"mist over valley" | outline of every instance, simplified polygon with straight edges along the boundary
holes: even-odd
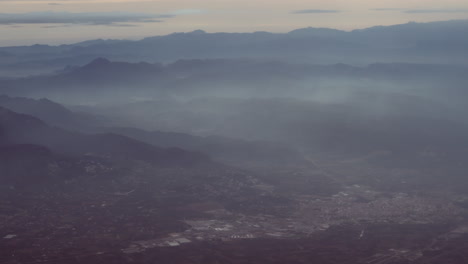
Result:
[[[303,28],[284,33],[208,33],[202,30],[143,38],[139,40],[90,40],[73,44],[0,47],[0,249],[0,263],[309,263],[404,264],[467,263],[468,242],[468,123],[466,117],[468,109],[468,20],[445,21],[378,26],[348,31],[326,28]],[[323,10],[307,10],[301,13],[328,13]]]

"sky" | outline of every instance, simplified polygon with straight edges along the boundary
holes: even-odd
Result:
[[[188,32],[199,29],[209,32],[253,32],[257,31],[284,32],[306,27],[324,27],[345,30],[359,29],[379,25],[390,25],[411,22],[426,22],[459,19],[468,19],[468,0],[145,0],[4,0],[0,0],[0,46],[43,44],[50,44],[54,45],[72,43],[92,39],[139,39],[150,36],[164,35],[176,32]]]

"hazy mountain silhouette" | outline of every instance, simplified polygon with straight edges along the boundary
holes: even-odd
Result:
[[[33,115],[50,124],[66,128],[81,130],[86,130],[93,126],[102,125],[103,120],[89,114],[72,112],[62,105],[45,98],[38,99],[34,99],[22,97],[10,97],[6,95],[0,95],[0,106],[7,108],[15,112],[24,114]]]
[[[351,52],[358,52],[362,56],[370,53],[365,51],[370,48],[374,51],[389,51],[388,48],[394,49],[393,54],[408,55],[408,52],[416,52],[420,54],[437,51],[447,51],[453,54],[455,51],[450,48],[465,50],[468,42],[467,33],[468,20],[424,23],[409,23],[400,25],[375,27],[347,32],[332,29],[312,28],[297,30],[284,34],[276,34],[264,32],[246,33],[205,33],[198,31],[187,33],[175,33],[170,35],[146,38],[140,41],[119,43],[101,44],[73,49],[69,52],[83,54],[90,53],[112,55],[118,52],[123,53],[132,49],[142,56],[150,56],[154,59],[161,60],[172,60],[180,58],[227,57],[243,57],[247,56],[266,57],[286,57],[297,54],[317,56],[324,52],[332,52],[336,54]],[[157,55],[150,55],[155,49],[159,51]]]
[[[135,139],[161,147],[177,147],[193,151],[207,153],[215,160],[230,164],[245,166],[267,166],[274,167],[280,164],[285,167],[299,164],[304,162],[302,155],[297,151],[283,144],[264,141],[249,141],[216,136],[201,137],[182,133],[155,131],[147,131],[135,128],[116,127],[112,128],[102,128],[102,130],[128,136]]]
[[[187,97],[208,95],[221,96],[228,94],[235,95],[247,94],[252,95],[286,95],[285,87],[292,89],[309,86],[309,92],[320,87],[323,82],[338,83],[356,83],[356,85],[377,86],[388,83],[404,87],[419,87],[426,86],[427,91],[431,91],[435,88],[445,87],[466,96],[466,92],[462,85],[468,81],[468,77],[465,73],[468,68],[463,65],[383,63],[360,67],[343,64],[324,65],[296,64],[274,61],[236,60],[181,60],[167,65],[144,63],[112,62],[99,57],[83,67],[73,67],[54,75],[42,76],[0,81],[0,92],[18,96],[55,98],[62,101],[73,98],[79,102],[93,100],[99,101],[120,100],[131,97],[139,97],[146,98],[150,96],[158,97],[183,96]],[[294,95],[295,91],[288,93]]]
[[[42,121],[32,116],[16,113],[4,108],[0,108],[0,145],[25,144],[33,144],[45,146],[55,152],[72,155],[81,155],[88,154],[120,160],[139,160],[146,161],[158,166],[169,167],[180,166],[184,167],[210,164],[209,158],[203,154],[190,152],[177,148],[169,148],[165,149],[146,144],[127,137],[115,134],[106,134],[86,135],[49,126]]]
[[[135,128],[111,127],[105,127],[106,122],[112,123],[112,120],[101,121],[104,118],[98,118],[90,114],[72,112],[64,106],[44,98],[38,100],[21,97],[10,97],[3,94],[0,98],[0,106],[13,110],[18,113],[37,116],[48,123],[60,127],[92,133],[113,133],[126,136],[160,147],[167,148],[176,147],[193,151],[206,153],[219,161],[227,162],[231,164],[235,163],[240,164],[252,163],[253,159],[258,164],[274,164],[280,162],[283,164],[301,162],[301,156],[294,150],[276,143],[270,142],[256,142],[212,136],[210,137],[199,137],[181,133],[155,131],[149,132]]]
[[[92,58],[105,57],[114,60],[134,62],[143,61],[152,61],[171,62],[181,59],[222,58],[248,58],[281,59],[313,63],[330,64],[339,62],[368,64],[375,62],[420,62],[443,63],[449,61],[465,64],[468,44],[468,19],[426,23],[411,23],[389,26],[379,26],[347,32],[333,29],[319,28],[304,28],[285,33],[256,32],[252,33],[207,33],[201,30],[185,33],[175,33],[164,36],[149,37],[138,41],[103,40],[91,40],[69,45],[52,46],[38,45],[0,48],[0,53],[10,58],[0,64],[0,68],[12,74],[15,70],[19,74],[25,75],[61,69],[67,65],[83,65]]]
[[[309,27],[285,33],[208,33],[202,30],[151,37],[136,41],[99,39],[61,46],[38,45],[0,48],[0,135],[0,262],[11,263],[292,263],[466,263],[468,248],[468,182],[467,178],[468,124],[466,117],[468,106],[468,20],[387,25],[351,31]],[[465,12],[457,9],[395,10],[402,13]],[[291,12],[297,14],[340,13],[336,10],[307,9]],[[194,10],[178,10],[167,18]],[[132,26],[120,23],[113,26]]]
[[[121,117],[123,122],[138,127],[158,127],[167,131],[175,130],[190,133],[201,131],[208,135],[219,135],[254,140],[266,140],[287,143],[291,147],[296,147],[311,153],[331,152],[343,154],[347,156],[363,155],[377,151],[385,151],[393,154],[395,159],[388,159],[396,162],[416,165],[421,156],[425,152],[437,153],[437,160],[444,163],[458,163],[468,150],[461,142],[467,141],[468,126],[453,114],[452,119],[449,114],[450,110],[436,103],[419,98],[396,94],[372,93],[356,95],[341,103],[324,103],[293,99],[241,99],[205,98],[161,107],[164,102],[157,101],[113,106],[101,114]],[[137,130],[128,129],[125,133],[148,142],[152,141],[151,135]]]

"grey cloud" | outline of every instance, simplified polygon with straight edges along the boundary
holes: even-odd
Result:
[[[306,9],[302,10],[299,10],[293,11],[290,13],[295,14],[316,14],[333,13],[338,13],[341,11],[337,10],[332,10],[314,9]]]
[[[43,26],[40,28],[58,28],[71,27],[74,25],[72,24],[55,24],[53,25],[49,25]],[[105,26],[112,27],[138,27],[138,25],[130,24],[112,23],[114,24],[109,24]],[[16,25],[12,25],[12,27],[14,26]]]
[[[168,14],[177,15],[182,15],[199,14],[206,13],[206,10],[198,9],[181,9],[170,13]]]
[[[45,29],[52,28],[58,28],[69,27],[73,25],[67,24],[58,24],[56,25],[51,25],[41,26],[41,28],[47,28]]]
[[[402,8],[375,8],[373,9],[369,9],[372,11],[403,11],[407,9]]]
[[[137,27],[137,25],[131,24],[112,24],[109,26],[116,27]],[[162,21],[157,21],[160,22],[165,22],[161,20]]]
[[[468,13],[468,9],[419,9],[414,9],[396,8],[377,8],[373,9],[369,9],[372,11],[400,11],[404,13],[416,14],[435,13]]]
[[[113,25],[117,23],[130,23],[143,22],[147,23],[152,22],[163,22],[159,19],[175,17],[174,15],[166,14],[153,14],[137,13],[115,12],[78,13],[60,12],[34,12],[32,13],[19,13],[15,14],[9,13],[0,13],[0,25],[29,24],[74,24],[97,25]]]
[[[468,13],[468,9],[410,9],[403,12],[406,13],[410,13],[414,14],[421,13],[421,14],[426,13]]]

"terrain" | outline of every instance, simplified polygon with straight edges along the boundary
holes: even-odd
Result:
[[[330,64],[347,62],[353,64],[368,64],[376,62],[386,62],[444,63],[451,62],[462,65],[466,61],[467,31],[467,19],[426,23],[411,23],[389,26],[379,26],[349,31],[312,27],[294,30],[287,33],[256,32],[250,33],[206,33],[203,29],[185,33],[179,32],[163,36],[148,37],[137,41],[96,39],[68,45],[53,46],[43,45],[4,47],[0,48],[0,74],[7,78],[48,73],[62,69],[68,65],[77,65],[81,66],[98,57],[104,57],[116,61],[141,62],[139,61],[168,63],[181,59],[191,59],[244,58],[290,60],[297,62],[313,62],[319,64]]]
[[[330,29],[305,28],[286,33],[209,33],[198,31],[145,38],[141,40],[94,40],[68,45],[54,46],[0,47],[0,81],[0,264],[39,263],[214,263],[447,264],[468,263],[468,188],[467,167],[468,147],[467,98],[467,22],[463,20],[376,27],[348,32]]]
[[[390,170],[386,164],[375,163],[375,159],[389,160],[391,155],[383,153],[347,160],[343,154],[334,156],[316,155],[289,166],[257,167],[247,170],[214,163],[193,154],[174,155],[170,150],[164,150],[121,136],[72,133],[60,128],[53,127],[34,117],[2,109],[1,121],[2,133],[1,163],[2,177],[1,229],[2,263],[148,263],[156,260],[171,263],[260,263],[325,261],[332,263],[438,263],[439,259],[451,258],[455,264],[465,260],[466,244],[460,243],[468,236],[466,180],[453,176],[441,180],[437,170],[447,173],[445,167],[436,164],[428,170],[416,169],[394,162]],[[137,131],[156,141],[172,134]],[[66,145],[59,147],[56,140],[62,144],[80,144],[80,149]],[[115,139],[123,140],[124,144],[115,143]],[[60,141],[65,136],[73,139]],[[121,156],[121,151],[132,154]],[[121,132],[129,130],[112,128]],[[112,146],[108,153],[105,146]],[[189,158],[188,163],[180,157]],[[45,134],[53,136],[41,138]]]

